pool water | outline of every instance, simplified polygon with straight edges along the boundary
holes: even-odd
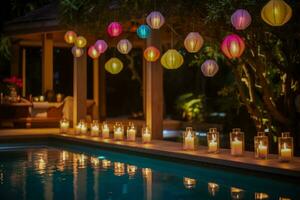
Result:
[[[0,144],[0,200],[25,199],[35,199],[39,200],[46,199],[92,199],[111,200],[115,199],[130,200],[152,200],[211,199],[221,200],[232,199],[277,199],[283,200],[292,199],[296,200],[300,199],[300,187],[299,183],[281,179],[274,180],[251,174],[237,173],[223,169],[211,167],[190,165],[122,153],[107,150],[97,149],[70,144],[46,143],[34,144],[25,143],[21,144]]]

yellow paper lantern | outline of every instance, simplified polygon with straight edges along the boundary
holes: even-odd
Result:
[[[123,65],[122,60],[121,62],[118,58],[114,57],[110,59],[105,63],[105,68],[109,73],[113,74],[117,74],[122,71],[123,67]]]
[[[77,37],[77,34],[73,31],[67,31],[65,34],[64,38],[67,43],[72,44],[74,43]]]
[[[204,41],[202,36],[197,32],[190,32],[187,36],[184,41],[184,45],[187,51],[191,53],[195,53],[198,52],[203,45]]]
[[[87,40],[82,36],[78,36],[75,41],[75,44],[78,48],[82,48],[86,46],[87,42]]]
[[[164,54],[161,58],[161,63],[165,68],[170,69],[176,69],[180,67],[183,64],[184,60],[182,55],[175,49],[169,49],[168,51],[164,53]]]
[[[263,8],[261,12],[261,16],[264,21],[268,24],[272,26],[281,26],[288,22],[290,19],[292,15],[292,10],[291,8],[285,1],[281,0],[270,0]]]

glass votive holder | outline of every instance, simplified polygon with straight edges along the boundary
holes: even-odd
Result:
[[[118,141],[122,141],[124,138],[124,128],[122,124],[123,123],[116,122],[116,124],[114,126],[114,140]]]
[[[91,125],[91,136],[94,137],[98,137],[99,135],[100,130],[99,125],[99,124],[98,120],[93,120],[92,124]]]
[[[134,124],[135,123],[129,122],[129,124],[127,128],[127,141],[132,141],[132,142],[136,140],[136,128]]]
[[[151,130],[146,126],[142,128],[142,143],[150,143],[151,141]]]
[[[257,136],[254,137],[254,146],[255,154],[255,158],[260,159],[267,159],[269,147],[268,144],[268,138],[265,134],[264,132],[259,132],[258,131]]]
[[[208,152],[211,153],[218,153],[219,151],[219,131],[218,133],[217,128],[210,128],[208,134],[207,132],[207,136]]]
[[[108,139],[110,137],[109,132],[110,134],[110,130],[108,125],[107,122],[103,122],[102,127],[101,125],[102,138],[104,139]]]
[[[230,141],[231,151],[231,155],[236,156],[242,156],[244,152],[244,133],[239,130],[241,129],[233,129],[233,132],[230,133]]]
[[[81,127],[80,132],[82,134],[86,134],[87,132],[87,128],[88,130],[87,124],[84,120],[80,120]]]
[[[60,120],[60,132],[63,133],[67,133],[69,128],[70,124],[69,120],[65,118],[64,118]]]
[[[291,137],[289,132],[283,132],[281,137],[278,138],[278,146],[279,156],[279,160],[283,162],[288,162],[292,160],[293,156],[293,138]]]
[[[197,149],[197,137],[195,133],[192,129],[192,127],[188,127],[187,126],[186,131],[183,132],[183,149],[186,150],[192,151]]]

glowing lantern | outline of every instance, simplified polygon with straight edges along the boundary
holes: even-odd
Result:
[[[227,57],[231,59],[233,58],[237,58],[241,56],[243,54],[245,47],[244,41],[237,35],[235,34],[231,34],[227,36],[226,36],[222,43],[221,48],[223,52]]]
[[[95,47],[96,46],[90,46],[88,50],[88,55],[93,59],[95,59],[99,57],[100,55],[100,54]]]
[[[65,41],[70,44],[73,44],[75,41],[77,37],[77,34],[73,31],[67,31],[64,37]]]
[[[140,38],[144,39],[149,37],[151,33],[151,29],[148,25],[144,25],[144,24],[140,26],[139,27],[137,30],[137,34]]]
[[[231,22],[233,26],[234,26],[236,30],[243,30],[247,28],[251,23],[252,19],[251,20],[251,16],[247,10],[243,9],[239,9],[235,11],[231,17]]]
[[[217,73],[219,69],[218,65],[215,60],[206,60],[201,66],[201,71],[203,72],[204,76],[208,77],[212,77]]]
[[[95,47],[100,54],[105,52],[106,51],[108,46],[107,47],[107,43],[103,40],[97,40],[94,46],[95,46]]]
[[[281,26],[288,22],[290,19],[292,15],[292,10],[290,6],[285,2],[282,0],[270,0],[263,8],[261,12],[261,16],[264,21],[268,24],[272,26]]]
[[[111,22],[108,27],[107,30],[108,34],[112,37],[116,37],[120,35],[122,32],[122,25],[118,22]]]
[[[132,45],[130,41],[126,39],[123,39],[119,41],[117,45],[117,48],[120,53],[124,54],[128,54],[132,48]]]
[[[153,46],[149,46],[151,47],[147,47],[144,52],[144,56],[146,60],[150,62],[154,62],[158,59],[160,55],[160,51],[155,47]]]
[[[165,68],[170,69],[176,69],[180,67],[183,63],[184,61],[183,57],[177,50],[173,49],[169,49],[161,58],[161,63]]]
[[[158,29],[164,24],[165,20],[163,16],[160,12],[156,11],[151,12],[148,16],[147,15],[146,21],[149,26],[153,29]]]
[[[184,41],[184,45],[188,52],[193,53],[195,53],[199,51],[202,46],[204,42],[202,36],[197,32],[190,32],[187,36]]]
[[[78,58],[82,56],[84,52],[84,50],[75,46],[73,46],[72,51],[73,56]]]
[[[123,64],[118,58],[114,57],[110,59],[105,63],[105,68],[109,73],[114,74],[118,74],[123,68]]]
[[[75,45],[79,48],[81,48],[85,47],[87,43],[86,39],[82,36],[78,36],[75,41]]]

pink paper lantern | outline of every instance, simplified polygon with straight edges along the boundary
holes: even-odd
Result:
[[[100,54],[97,50],[95,46],[90,46],[88,50],[88,55],[93,59],[95,59],[99,57],[100,55]]]
[[[234,26],[236,30],[243,30],[247,28],[250,25],[252,20],[251,16],[247,10],[243,9],[238,9],[232,14],[231,18],[231,22],[233,26]]]
[[[95,46],[95,47],[100,54],[104,53],[107,49],[108,47],[107,43],[103,40],[97,40],[94,46]]]
[[[160,12],[156,11],[151,12],[148,16],[147,15],[146,21],[149,26],[153,29],[159,29],[165,22],[165,20],[163,16]]]
[[[111,22],[108,27],[107,30],[108,34],[112,37],[116,37],[120,35],[122,32],[122,25],[118,22]]]
[[[210,60],[206,60],[201,66],[201,70],[204,76],[208,77],[212,77],[218,72],[219,68],[219,67],[216,61],[214,60],[208,59]]]
[[[232,58],[236,58],[240,57],[243,53],[245,49],[245,45],[244,41],[237,35],[235,34],[231,34],[227,36],[226,36],[223,41],[221,47],[222,52],[229,58],[232,59]]]

